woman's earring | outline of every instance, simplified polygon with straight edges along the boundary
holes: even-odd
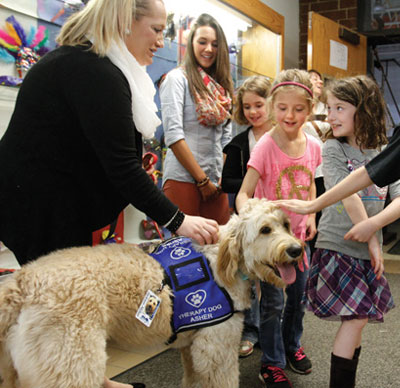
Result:
[[[128,27],[125,31],[126,36],[127,35],[130,35],[131,33],[131,31]]]

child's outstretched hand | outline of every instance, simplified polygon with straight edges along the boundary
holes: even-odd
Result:
[[[315,219],[315,214],[309,216],[306,222],[306,234],[305,241],[311,241],[315,236],[317,232],[316,224]]]
[[[315,213],[316,211],[314,204],[314,201],[302,200],[293,199],[291,200],[281,200],[271,201],[275,204],[289,211],[300,214],[306,214]]]
[[[380,244],[378,239],[376,235],[374,233],[373,235],[368,242],[369,251],[371,259],[371,265],[374,269],[374,272],[376,275],[379,280],[384,271],[384,261]]]
[[[352,240],[360,242],[368,242],[371,237],[380,227],[375,225],[372,218],[368,218],[356,224],[345,234],[344,239],[347,240]]]

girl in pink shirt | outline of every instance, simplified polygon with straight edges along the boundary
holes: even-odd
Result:
[[[312,86],[309,75],[306,71],[295,69],[281,71],[273,85],[268,99],[271,106],[271,111],[276,125],[259,140],[252,152],[241,188],[236,199],[236,206],[239,212],[245,202],[254,196],[271,200],[292,198],[307,200],[314,199],[316,195],[314,180],[315,169],[321,162],[321,153],[320,146],[316,140],[302,131],[302,127],[312,112],[313,102]],[[301,374],[311,373],[311,363],[300,344],[300,340],[303,330],[303,320],[305,308],[302,303],[308,271],[296,269],[296,280],[286,288],[287,299],[285,307],[283,290],[267,283],[262,282],[261,287],[260,318],[260,345],[263,353],[261,363],[260,378],[268,388],[278,387],[287,388],[293,387],[283,371],[287,361],[292,370]],[[305,216],[289,212],[293,232],[298,238],[308,242],[316,234],[315,215]]]

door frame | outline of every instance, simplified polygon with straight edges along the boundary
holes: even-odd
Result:
[[[281,36],[280,70],[284,69],[284,16],[278,13],[259,0],[219,0],[220,2],[225,4],[255,21],[264,27]]]

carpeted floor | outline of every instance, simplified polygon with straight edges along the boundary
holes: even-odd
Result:
[[[364,331],[362,349],[357,378],[357,388],[400,388],[400,382],[400,312],[400,274],[387,274],[394,299],[398,306],[387,315],[384,324],[369,324]],[[287,373],[293,384],[293,388],[327,388],[328,384],[331,348],[339,323],[322,321],[309,312],[305,315],[302,343],[307,354],[313,362],[313,372],[306,376],[295,374],[288,370]],[[136,381],[145,383],[147,388],[179,388],[182,375],[179,352],[175,350],[169,350],[137,366],[114,378],[114,380],[122,382]],[[257,347],[251,356],[240,360],[240,388],[248,388],[261,387],[262,383],[258,379],[261,352]]]

